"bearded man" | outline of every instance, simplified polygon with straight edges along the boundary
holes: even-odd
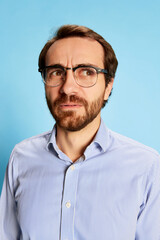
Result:
[[[118,62],[111,46],[104,38],[89,28],[75,25],[66,25],[61,27],[53,38],[46,43],[39,56],[39,68],[45,87],[46,100],[50,111],[56,123],[52,131],[28,139],[16,145],[11,155],[6,172],[0,203],[0,240],[6,240],[100,240],[160,240],[160,159],[158,153],[152,149],[114,132],[107,128],[101,118],[101,110],[105,105],[111,93]]]

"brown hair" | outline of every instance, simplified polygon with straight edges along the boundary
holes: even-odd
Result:
[[[39,69],[43,69],[45,66],[45,58],[48,50],[53,43],[58,40],[70,37],[75,37],[90,38],[99,42],[102,46],[104,50],[104,67],[108,72],[107,76],[105,73],[105,78],[106,86],[107,86],[111,79],[115,77],[116,70],[118,65],[118,62],[115,54],[114,51],[111,46],[102,36],[90,29],[84,26],[74,25],[63,25],[58,29],[53,38],[50,39],[44,46],[39,56],[39,61],[38,66],[39,64]]]

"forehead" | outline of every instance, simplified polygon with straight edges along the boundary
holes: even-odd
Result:
[[[53,64],[58,63],[62,64],[66,66],[71,65],[69,64],[74,65],[84,63],[88,63],[96,65],[100,67],[104,67],[104,52],[103,48],[100,43],[95,40],[89,38],[75,37],[68,37],[70,38],[66,38],[58,40],[54,43],[51,46],[48,51],[46,55],[46,65],[50,65]]]

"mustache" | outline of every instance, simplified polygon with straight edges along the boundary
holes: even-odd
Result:
[[[67,96],[69,95],[62,93],[64,94],[60,94],[62,95],[56,99],[53,104],[54,107],[60,105],[58,104],[70,103],[74,103],[81,104],[85,106],[89,105],[88,104],[87,101],[83,98],[79,97],[75,95],[73,95]]]

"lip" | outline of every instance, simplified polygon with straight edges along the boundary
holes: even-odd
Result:
[[[59,105],[61,106],[59,107],[64,108],[77,108],[82,107],[82,104],[74,103],[64,103]]]

